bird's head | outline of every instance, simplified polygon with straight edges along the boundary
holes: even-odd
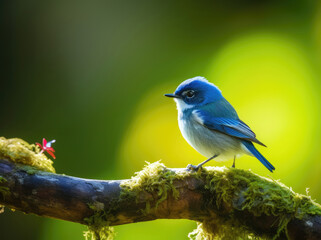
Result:
[[[165,96],[174,98],[177,104],[179,110],[185,111],[185,109],[192,108],[196,106],[201,106],[205,104],[210,103],[223,98],[220,90],[213,84],[209,82],[203,77],[193,77],[195,78],[188,79],[181,83],[177,88],[174,94],[165,94]]]

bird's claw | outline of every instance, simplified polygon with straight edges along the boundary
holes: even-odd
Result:
[[[199,166],[191,165],[193,164],[188,164],[186,168],[188,169],[186,170],[193,171],[198,171],[200,167]]]

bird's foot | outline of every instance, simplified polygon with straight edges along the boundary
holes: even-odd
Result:
[[[201,167],[202,166],[197,166],[190,164],[188,164],[186,168],[187,168],[187,170],[191,171],[195,171],[195,172],[199,170]]]
[[[235,164],[236,156],[234,156],[233,165],[232,163],[232,168],[235,168]]]

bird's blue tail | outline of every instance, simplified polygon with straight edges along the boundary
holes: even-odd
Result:
[[[273,172],[273,170],[275,170],[274,166],[270,163],[268,161],[254,146],[252,142],[243,140],[242,143],[246,148],[246,149],[254,155],[269,171]]]

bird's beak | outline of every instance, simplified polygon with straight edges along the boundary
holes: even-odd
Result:
[[[182,98],[178,95],[172,94],[164,94],[164,96],[174,98]]]

